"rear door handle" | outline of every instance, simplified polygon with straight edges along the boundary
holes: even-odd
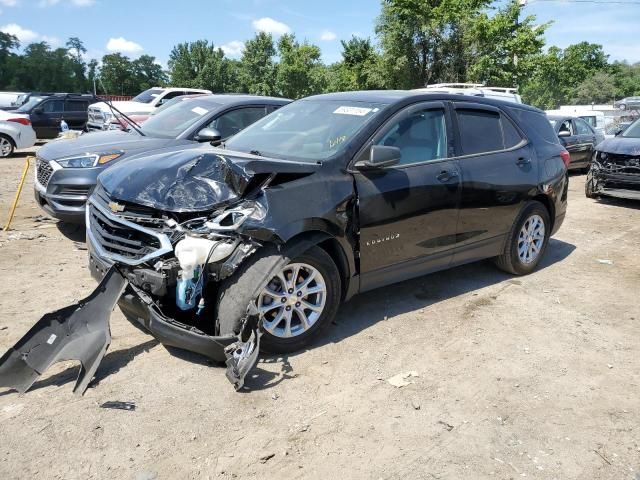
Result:
[[[531,163],[531,161],[529,158],[523,157],[519,157],[516,163],[518,166],[522,166],[527,165]]]
[[[453,171],[443,170],[437,175],[436,179],[441,182],[443,183],[447,182],[452,179],[458,177],[458,173],[457,171]]]

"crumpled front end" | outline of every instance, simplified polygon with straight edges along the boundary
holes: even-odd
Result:
[[[622,153],[609,153],[601,151],[597,152],[592,162],[591,169],[587,181],[591,183],[592,195],[600,195],[613,196],[621,198],[640,200],[640,149],[636,152]]]

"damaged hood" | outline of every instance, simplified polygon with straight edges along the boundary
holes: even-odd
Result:
[[[319,164],[274,159],[222,149],[217,149],[206,145],[199,148],[168,149],[149,155],[140,155],[118,164],[101,174],[98,181],[111,198],[124,202],[141,205],[168,212],[197,212],[208,211],[234,202],[256,187],[272,174],[311,174],[319,168]]]
[[[637,156],[640,156],[640,138],[628,138],[619,136],[605,140],[596,146],[596,150],[607,153],[614,154]]]
[[[43,146],[38,153],[39,157],[49,160],[54,160],[67,157],[85,154],[103,154],[118,151],[124,151],[126,155],[131,155],[145,151],[160,149],[177,142],[194,143],[189,141],[143,136],[133,132],[115,131],[98,132],[86,134],[70,139],[61,139],[50,142]]]

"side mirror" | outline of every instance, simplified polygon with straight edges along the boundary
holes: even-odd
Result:
[[[367,170],[384,168],[386,167],[395,165],[399,163],[401,158],[401,151],[398,147],[378,145],[373,145],[370,149],[369,159],[357,162],[354,166],[360,170]]]
[[[566,137],[570,137],[571,135],[571,133],[569,131],[565,130],[561,131],[559,131],[558,136],[558,137],[562,138]]]
[[[42,107],[38,107],[33,109],[33,113],[37,115],[43,114],[44,111]]]
[[[221,141],[222,137],[221,133],[217,129],[213,128],[203,128],[196,134],[195,139],[196,141],[204,143],[205,142],[209,142],[213,144],[217,144]]]
[[[619,136],[622,132],[623,134],[624,129],[622,128],[618,128],[614,131],[614,135],[617,136]]]

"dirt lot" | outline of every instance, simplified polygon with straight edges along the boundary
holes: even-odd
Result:
[[[244,391],[236,394],[221,370],[199,357],[168,350],[129,324],[118,311],[112,317],[113,343],[91,387],[82,398],[71,395],[78,368],[74,363],[60,363],[45,374],[24,397],[0,388],[0,478],[126,479],[285,478],[422,479],[441,478],[640,479],[640,291],[640,211],[638,203],[587,200],[583,193],[584,176],[571,177],[569,217],[549,247],[541,269],[528,277],[514,278],[497,271],[489,261],[469,265],[361,295],[344,305],[322,344],[295,355],[262,359]],[[2,288],[0,319],[0,354],[15,343],[43,313],[69,304],[91,292],[95,285],[87,269],[82,230],[59,225],[43,217],[32,199],[31,173],[11,232],[0,233],[0,281]],[[25,157],[16,157],[0,162],[0,219],[4,222]],[[99,408],[106,401],[135,402],[135,411]],[[414,371],[403,389],[389,385],[387,378]]]

